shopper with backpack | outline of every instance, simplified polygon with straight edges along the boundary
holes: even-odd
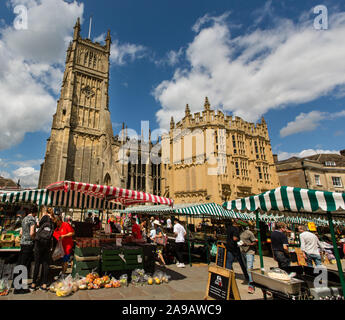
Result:
[[[39,228],[36,234],[34,248],[34,255],[35,265],[34,270],[33,281],[31,285],[31,291],[37,290],[37,282],[39,274],[40,265],[42,265],[41,284],[40,289],[44,291],[48,290],[49,265],[50,257],[50,253],[52,241],[54,230],[54,224],[49,214],[46,210],[43,210],[43,215],[39,223]]]

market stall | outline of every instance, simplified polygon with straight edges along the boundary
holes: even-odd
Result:
[[[213,203],[204,204],[196,203],[189,203],[187,204],[176,204],[172,207],[162,205],[148,206],[141,206],[129,207],[124,210],[120,210],[121,213],[128,214],[128,213],[135,214],[156,216],[159,220],[161,216],[166,217],[173,215],[183,217],[185,220],[187,235],[187,239],[188,260],[191,266],[191,258],[194,253],[198,256],[205,256],[208,264],[210,261],[209,252],[209,248],[213,243],[220,239],[224,241],[226,237],[225,232],[222,235],[219,231],[218,225],[225,224],[228,219],[231,218],[247,217],[247,214],[237,213],[231,210],[226,210],[220,205]],[[196,230],[194,222],[197,217],[205,223],[200,230]],[[175,237],[172,233],[167,232],[169,242],[173,245]],[[206,219],[212,222],[212,226],[206,224]]]
[[[45,205],[46,206],[64,208],[65,213],[71,208],[85,210],[83,209],[102,210],[113,210],[120,209],[119,205],[126,206],[131,204],[144,203],[148,202],[172,206],[173,200],[147,193],[107,186],[68,181],[63,181],[49,185],[46,189],[32,190],[25,190],[18,192],[4,193],[0,195],[0,203],[30,203],[39,206]],[[76,251],[74,263],[75,272],[85,273],[90,272],[96,268],[99,272],[103,268],[110,272],[111,267],[115,270],[131,270],[143,267],[145,260],[153,258],[149,253],[150,249],[146,248],[144,244],[134,239],[131,235],[130,228],[125,228],[125,232],[121,234],[117,234],[105,233],[103,230],[93,231],[90,237],[76,237]],[[98,251],[97,260],[93,255],[85,256],[85,252]],[[118,259],[123,255],[124,257],[119,264]],[[120,246],[122,247],[121,252],[117,252]]]
[[[261,194],[240,199],[230,201],[223,204],[226,209],[241,211],[255,212],[257,224],[259,221],[259,212],[279,211],[280,212],[294,212],[311,213],[326,212],[326,214],[330,230],[339,276],[339,282],[341,286],[343,297],[345,292],[345,282],[334,231],[334,226],[332,214],[339,210],[345,210],[345,193],[338,193],[283,186],[266,192]],[[264,269],[262,254],[260,228],[258,228],[258,236],[260,260],[260,265],[262,270]]]

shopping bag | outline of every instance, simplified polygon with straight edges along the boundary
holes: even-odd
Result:
[[[65,255],[61,240],[59,240],[55,249],[52,255],[53,262],[54,261],[55,261],[61,258]]]
[[[168,236],[164,235],[163,236],[159,238],[155,238],[155,242],[159,245],[166,246],[167,242],[167,237]]]

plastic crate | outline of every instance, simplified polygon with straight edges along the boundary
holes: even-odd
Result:
[[[141,254],[142,255],[143,253],[143,249],[141,248],[133,249],[125,248],[127,249],[123,249],[123,253],[126,255],[137,255]]]
[[[76,261],[74,258],[73,267],[75,268],[84,269],[88,269],[99,268],[100,262],[99,260],[93,261]]]
[[[85,248],[75,247],[74,254],[81,257],[94,256],[100,255],[101,253],[101,248],[99,247],[87,247]]]

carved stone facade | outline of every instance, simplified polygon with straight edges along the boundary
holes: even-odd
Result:
[[[63,78],[60,99],[58,100],[56,113],[54,114],[50,138],[48,138],[44,162],[41,166],[39,181],[39,187],[43,188],[56,181],[68,180],[100,184],[122,185],[120,178],[119,169],[116,163],[119,150],[121,143],[114,138],[110,114],[108,107],[109,62],[111,39],[109,30],[103,46],[88,39],[82,39],[80,35],[80,25],[79,18],[74,28],[73,40],[68,47],[66,58],[66,66]]]
[[[162,137],[162,195],[173,198],[176,203],[186,203],[215,202],[220,204],[225,201],[260,193],[278,187],[279,183],[274,162],[266,122],[262,117],[261,123],[256,124],[247,122],[238,117],[226,116],[220,111],[216,112],[210,108],[210,103],[206,97],[203,112],[192,115],[187,104],[184,118],[176,124],[172,117],[170,127],[170,132]]]

